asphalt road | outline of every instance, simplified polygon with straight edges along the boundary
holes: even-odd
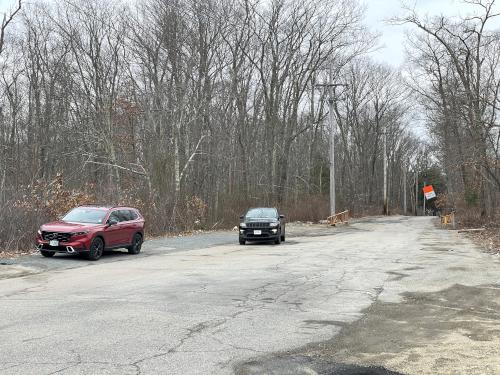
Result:
[[[146,244],[141,256],[114,253],[92,263],[75,257],[27,258],[0,267],[0,328],[0,374],[274,374],[463,373],[500,374],[500,351],[497,322],[500,316],[499,260],[481,252],[456,232],[437,229],[433,218],[390,217],[365,220],[340,228],[309,226],[291,227],[285,244],[277,245],[259,244],[243,246],[236,245],[236,234],[228,232],[183,238],[157,239]]]

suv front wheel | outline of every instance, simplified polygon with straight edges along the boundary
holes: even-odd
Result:
[[[279,236],[276,238],[275,243],[276,244],[280,244],[282,239],[281,230],[280,231]]]
[[[53,257],[55,254],[55,252],[51,251],[42,250],[40,251],[42,256],[47,257]]]
[[[99,237],[95,237],[97,238],[94,238],[91,244],[89,252],[87,256],[89,260],[93,260],[93,261],[97,260],[102,256],[104,249],[104,244],[103,240]]]

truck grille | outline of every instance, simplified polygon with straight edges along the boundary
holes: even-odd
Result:
[[[71,237],[71,233],[57,232],[49,232],[43,231],[42,234],[42,238],[49,241],[52,240],[57,240],[61,242],[67,242],[69,241]]]
[[[255,222],[251,223],[247,223],[247,228],[269,228],[269,223],[267,222]]]

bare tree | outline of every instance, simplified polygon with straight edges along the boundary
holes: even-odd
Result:
[[[22,5],[22,0],[18,0],[17,5],[14,9],[14,10],[9,13],[11,14],[4,14],[3,17],[0,28],[0,53],[2,52],[4,44],[5,33],[8,25],[12,22],[17,13],[19,13],[21,9]]]
[[[382,129],[387,128],[388,199],[394,212],[403,207],[401,165],[414,151],[418,142],[409,132],[409,107],[400,74],[361,56],[374,45],[374,38],[363,24],[363,7],[353,0],[277,0],[266,2],[255,0],[140,0],[134,3],[120,0],[78,0],[50,1],[38,0],[22,6],[20,21],[5,41],[0,68],[0,185],[2,211],[11,229],[19,222],[35,226],[42,217],[55,214],[49,206],[59,199],[72,204],[98,198],[104,203],[137,205],[147,217],[151,233],[202,227],[231,226],[242,210],[251,205],[278,205],[292,219],[317,220],[328,215],[328,134],[323,120],[327,117],[324,94],[313,86],[324,81],[330,69],[338,79],[349,82],[349,90],[335,100],[335,111],[340,131],[335,143],[340,177],[338,203],[359,213],[379,213],[382,202]],[[5,245],[8,235],[0,224],[0,247]]]
[[[498,73],[499,63],[498,53],[500,40],[496,32],[489,31],[488,27],[492,19],[500,15],[494,11],[495,1],[473,0],[465,2],[478,8],[477,14],[454,22],[444,17],[438,17],[431,20],[423,20],[413,11],[409,9],[406,17],[393,21],[397,23],[409,23],[421,30],[422,36],[413,39],[412,46],[422,60],[416,63],[427,76],[431,77],[431,86],[417,83],[413,85],[426,101],[429,110],[429,120],[442,138],[442,150],[449,177],[453,166],[460,169],[464,199],[470,203],[479,202],[484,216],[491,216],[495,214],[500,186],[500,179],[498,165],[498,99],[500,80]],[[457,189],[457,185],[452,182],[453,190]]]

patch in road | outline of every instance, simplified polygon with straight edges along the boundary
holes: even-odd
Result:
[[[291,369],[299,370],[303,363],[297,363],[297,358],[307,358],[310,368],[320,374],[344,374],[344,372],[335,372],[335,363],[354,363],[361,366],[380,366],[406,374],[500,374],[500,327],[498,323],[500,316],[500,285],[491,285],[474,287],[459,285],[455,285],[442,291],[425,293],[405,293],[403,303],[392,303],[379,300],[364,311],[364,316],[356,322],[344,325],[339,335],[328,341],[312,344],[292,352],[288,355],[277,354],[275,358],[258,359],[241,365],[236,372],[240,374],[253,374],[266,373],[275,375],[285,373],[273,369],[278,365]],[[324,371],[328,364],[334,364],[332,372]],[[353,374],[377,374],[369,372],[353,372]],[[302,373],[292,371],[288,373]]]
[[[3,263],[2,264],[2,272],[0,272],[0,280],[3,279],[13,278],[18,277],[22,277],[38,273],[40,271],[36,269],[31,267],[27,267],[19,265],[10,265]]]
[[[291,374],[298,375],[388,375],[404,375],[378,366],[360,366],[351,364],[337,363],[331,363],[311,358],[307,356],[299,355],[293,355],[267,359],[262,361],[249,361],[238,365],[235,371],[236,375],[287,375]]]

